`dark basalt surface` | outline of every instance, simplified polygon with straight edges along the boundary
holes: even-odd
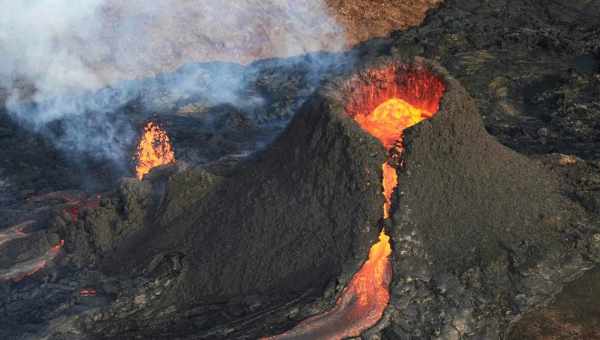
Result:
[[[440,8],[430,14],[423,25],[404,32],[396,32],[380,43],[391,48],[390,53],[411,49],[424,56],[438,61],[465,86],[480,108],[487,130],[504,144],[522,153],[531,154],[558,152],[576,155],[585,159],[599,159],[597,144],[600,132],[597,122],[600,113],[598,105],[600,46],[600,25],[597,19],[600,14],[600,4],[595,1],[577,0],[568,2],[535,0],[514,1],[504,0],[479,1],[461,0],[447,0]]]

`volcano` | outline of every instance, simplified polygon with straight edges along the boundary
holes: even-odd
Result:
[[[465,333],[503,332],[512,319],[508,312],[519,298],[523,309],[541,302],[549,290],[557,289],[581,268],[577,258],[557,257],[557,253],[569,254],[569,244],[563,237],[564,229],[583,212],[560,192],[563,185],[555,171],[498,143],[484,128],[478,110],[464,88],[435,62],[406,56],[392,59],[378,58],[330,79],[303,105],[283,133],[266,150],[224,172],[209,168],[169,171],[140,181],[123,181],[116,202],[96,210],[81,221],[90,235],[102,235],[103,243],[94,240],[72,248],[76,254],[96,249],[96,260],[109,275],[143,275],[155,281],[136,295],[122,301],[128,313],[111,312],[89,326],[93,334],[111,337],[127,334],[193,334],[200,337],[342,338],[380,332],[383,328],[399,336],[413,336],[436,330],[450,337]],[[68,225],[61,230],[67,245],[86,237]],[[139,319],[133,311],[156,313],[166,309],[171,311],[151,319]],[[214,311],[224,307],[237,309],[234,315],[215,319]],[[443,311],[445,318],[431,316]],[[492,301],[492,295],[504,302]]]
[[[206,7],[172,5],[178,15],[154,27],[157,11],[139,16],[140,28],[151,28],[148,37],[160,32],[161,44],[125,44],[136,53],[130,71],[165,71],[187,60],[204,60],[212,55],[221,61],[187,65],[175,71],[117,83],[105,88],[44,98],[44,87],[29,89],[28,79],[16,80],[14,92],[0,90],[0,143],[0,315],[0,339],[387,339],[595,339],[598,333],[597,266],[600,261],[600,171],[598,147],[600,107],[596,94],[599,87],[597,3],[579,0],[564,4],[526,0],[506,6],[505,1],[421,0],[390,6],[389,1],[325,1],[347,30],[348,42],[364,41],[342,53],[317,52],[290,58],[258,60],[246,65],[222,62],[226,60],[247,61],[294,51],[269,47],[295,25],[272,27],[285,18],[299,17],[310,32],[320,29],[307,17],[285,15],[267,4],[231,3],[244,16],[266,24],[228,30],[227,19],[211,32],[185,23]],[[111,23],[107,39],[113,41],[122,30],[120,18]],[[89,65],[90,70],[110,70],[111,58],[100,58],[105,65]],[[174,35],[157,27],[175,27],[188,33]],[[107,16],[129,11],[129,5],[105,12]],[[387,35],[390,27],[419,26]],[[294,32],[293,37],[319,40],[318,36]],[[341,35],[327,35],[325,42],[339,42]],[[194,44],[216,47],[205,51],[192,48]],[[142,55],[148,47],[159,54]],[[100,72],[101,82],[111,79]]]
[[[378,77],[386,82],[382,84],[382,88],[374,88],[373,83],[368,86],[358,87],[352,97],[352,104],[345,110],[366,132],[377,138],[388,152],[389,158],[382,166],[382,183],[384,200],[383,211],[383,220],[390,217],[391,197],[398,184],[397,168],[401,163],[394,162],[401,158],[403,149],[403,134],[404,130],[434,115],[439,107],[439,102],[445,90],[442,81],[421,67],[399,71],[392,65],[380,70],[374,71],[375,75],[371,77],[377,83]],[[353,277],[337,300],[335,308],[323,314],[306,320],[292,330],[274,339],[313,338],[342,339],[351,336],[358,336],[379,321],[389,301],[389,288],[391,273],[390,257],[391,253],[390,238],[383,229],[380,233],[379,241],[372,246],[367,260]],[[361,95],[367,98],[355,99]]]

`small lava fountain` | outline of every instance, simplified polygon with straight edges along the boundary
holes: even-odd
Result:
[[[175,162],[175,157],[172,145],[171,144],[170,139],[165,130],[164,130],[154,122],[150,122],[145,126],[144,131],[137,148],[137,154],[136,177],[140,180],[154,168],[163,165],[171,164]]]
[[[371,79],[383,80],[383,87],[377,82],[366,84],[353,85],[355,95],[346,108],[346,112],[358,123],[361,128],[379,140],[388,152],[388,159],[382,166],[382,183],[384,199],[383,220],[390,217],[392,195],[398,184],[397,168],[401,165],[401,157],[403,149],[403,131],[408,128],[424,120],[432,118],[439,109],[439,103],[445,90],[443,82],[427,70],[419,66],[391,66],[387,68],[369,71]],[[382,227],[378,241],[370,249],[367,260],[353,277],[338,298],[334,308],[322,314],[311,317],[303,321],[293,329],[270,339],[341,339],[360,336],[364,331],[372,327],[381,319],[390,299],[389,288],[392,276],[392,267],[390,259],[392,252],[390,238]]]

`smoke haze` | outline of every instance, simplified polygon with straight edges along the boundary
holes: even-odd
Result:
[[[10,115],[24,126],[46,134],[59,148],[69,152],[78,152],[122,163],[127,157],[127,147],[135,138],[136,133],[127,118],[117,114],[118,110],[132,100],[153,92],[139,88],[141,83],[121,80],[150,77],[165,71],[173,71],[185,63],[216,60],[245,63],[261,58],[293,56],[320,50],[336,51],[344,47],[343,31],[328,14],[325,4],[320,0],[295,1],[291,0],[174,0],[154,1],[80,0],[0,0],[0,85],[9,91],[7,106]],[[171,94],[192,94],[206,96],[211,103],[230,103],[237,106],[260,104],[261,98],[241,98],[239,94],[248,84],[236,65],[205,74],[180,72],[172,79],[160,79]],[[49,125],[61,121],[60,133],[50,132]],[[316,71],[327,61],[312,56]],[[23,87],[22,83],[31,84],[33,89]]]

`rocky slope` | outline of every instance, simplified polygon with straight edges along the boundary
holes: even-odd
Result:
[[[348,45],[350,46],[360,42],[368,41],[368,39],[384,37],[393,31],[402,30],[421,24],[428,12],[438,7],[445,0],[408,0],[398,1],[372,0],[360,1],[326,0],[332,14],[344,29]]]

